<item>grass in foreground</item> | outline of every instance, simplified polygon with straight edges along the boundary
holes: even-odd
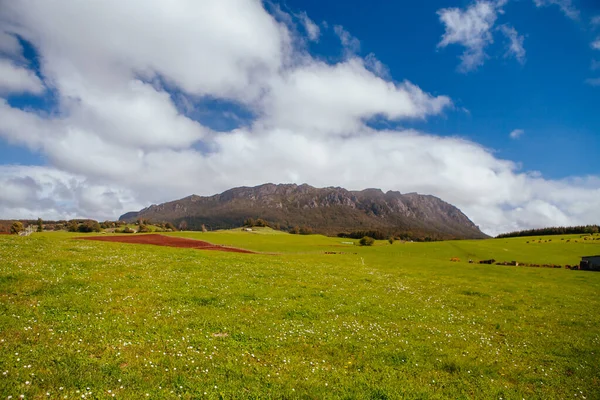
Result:
[[[251,255],[70,240],[76,235],[48,233],[23,238],[0,236],[0,395],[30,398],[247,398],[528,398],[552,399],[600,397],[600,299],[600,274],[562,270],[465,264],[468,258],[513,259],[525,262],[574,264],[581,255],[600,254],[600,242],[565,240],[528,244],[524,238],[502,240],[383,244],[368,249],[340,243],[347,239],[279,234],[266,231],[259,235],[242,232],[177,233],[214,242],[276,254]],[[449,257],[460,257],[463,262],[451,264]],[[346,254],[325,255],[328,250]]]

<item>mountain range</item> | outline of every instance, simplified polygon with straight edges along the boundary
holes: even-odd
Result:
[[[373,231],[377,231],[384,235],[420,239],[471,239],[488,237],[464,214],[456,207],[434,196],[414,193],[401,194],[397,191],[384,192],[379,189],[367,189],[360,191],[352,191],[337,187],[316,188],[306,184],[269,184],[252,187],[237,187],[209,197],[192,195],[182,199],[148,207],[136,212],[129,212],[121,216],[120,220],[131,222],[141,219],[157,222],[170,222],[177,226],[181,225],[191,230],[210,229],[227,229],[241,226],[249,219],[261,219],[284,230],[292,230],[302,226],[313,232],[330,235],[340,235]]]

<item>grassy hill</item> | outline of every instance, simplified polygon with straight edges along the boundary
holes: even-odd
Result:
[[[237,398],[420,398],[541,398],[545,399],[598,398],[600,391],[600,274],[581,271],[468,264],[467,259],[488,259],[537,263],[576,264],[582,255],[600,254],[600,240],[584,240],[582,236],[525,238],[420,243],[379,241],[371,248],[344,243],[352,240],[317,236],[296,236],[266,229],[258,231],[178,232],[172,234],[258,251],[266,254],[237,254],[137,245],[72,240],[77,234],[43,233],[25,237],[0,236],[0,348],[0,395],[30,398],[146,398],[158,399]]]

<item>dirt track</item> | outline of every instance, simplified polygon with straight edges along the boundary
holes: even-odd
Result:
[[[184,248],[190,248],[204,250],[210,250],[254,254],[256,253],[248,250],[217,245],[198,240],[183,238],[166,236],[157,234],[152,234],[136,235],[130,234],[115,236],[110,235],[102,236],[80,237],[78,239],[113,242],[137,244],[148,244],[162,246]]]

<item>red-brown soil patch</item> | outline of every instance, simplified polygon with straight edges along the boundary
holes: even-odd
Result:
[[[212,250],[242,253],[254,254],[256,253],[248,250],[212,244],[204,241],[177,237],[173,237],[156,234],[129,235],[124,235],[114,236],[110,235],[102,236],[80,237],[79,239],[101,241],[125,243],[138,244],[148,244],[162,246],[184,248],[190,248],[204,250]]]

